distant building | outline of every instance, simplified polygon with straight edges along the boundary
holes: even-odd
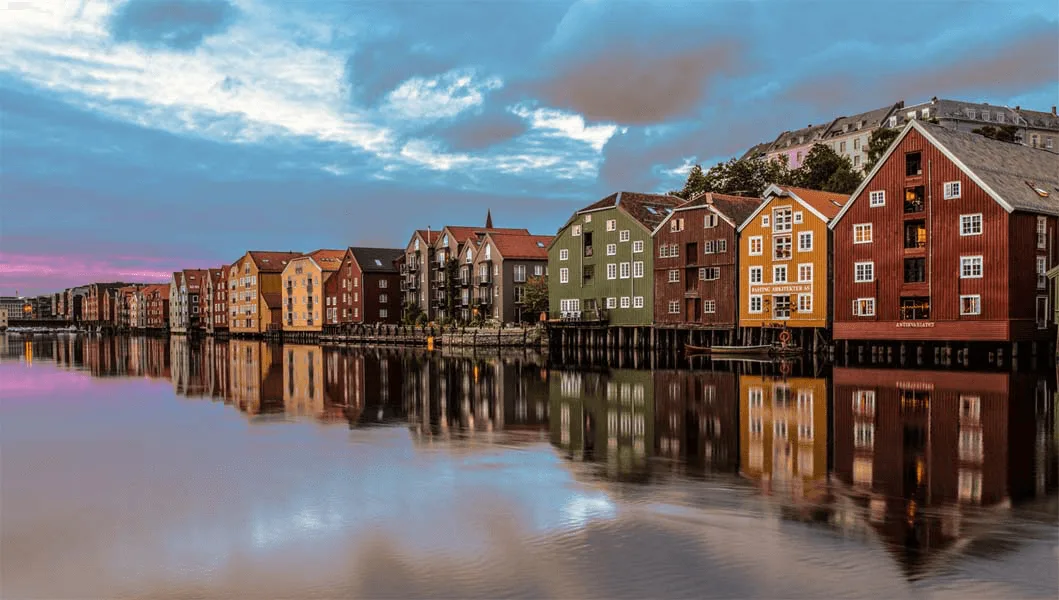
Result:
[[[169,296],[170,300],[170,312],[169,321],[171,333],[187,333],[201,327],[201,296],[204,292],[204,285],[209,271],[197,269],[187,269],[173,274],[170,284]]]
[[[0,331],[6,330],[8,327],[8,308],[0,308]]]
[[[206,331],[211,334],[228,331],[228,310],[229,276],[230,266],[225,265],[218,269],[209,269],[206,282],[204,319]]]
[[[867,151],[871,135],[876,130],[882,127],[886,127],[889,117],[902,108],[904,103],[898,103],[886,106],[870,111],[850,116],[839,117],[833,122],[823,138],[823,142],[829,145],[836,153],[849,159],[854,169],[858,171],[863,171],[868,159]]]
[[[801,166],[813,145],[825,142],[825,136],[835,121],[816,125],[811,124],[805,128],[793,131],[784,132],[772,143],[766,153],[766,157],[770,160],[781,160],[785,158],[789,169],[795,169]]]

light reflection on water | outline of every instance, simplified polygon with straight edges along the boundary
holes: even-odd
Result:
[[[695,369],[556,368],[531,354],[332,349],[309,345],[270,346],[261,342],[71,336],[26,338],[6,335],[0,353],[2,593],[6,597],[124,597],[201,595],[227,597],[499,597],[903,596],[911,594],[1010,597],[1054,596],[1057,585],[1055,380],[1051,374],[906,371],[841,368],[822,371],[796,366],[789,375],[759,364]]]

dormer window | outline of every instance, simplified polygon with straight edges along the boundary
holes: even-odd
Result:
[[[888,127],[893,128],[897,127],[897,120],[898,120],[897,116],[890,116],[888,120]]]

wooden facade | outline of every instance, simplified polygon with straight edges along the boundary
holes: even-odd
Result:
[[[804,328],[828,328],[829,324],[831,245],[829,223],[847,199],[841,195],[799,188],[772,186],[766,190],[764,201],[739,228],[739,326],[746,328],[775,327]]]
[[[1044,272],[1059,262],[1056,215],[1059,211],[1059,189],[1042,198],[1041,210],[1047,211],[1050,197],[1053,213],[1017,209],[988,184],[945,146],[945,142],[965,153],[960,136],[974,137],[975,152],[988,152],[993,144],[1001,144],[1000,152],[1045,156],[1046,152],[949,131],[916,122],[910,124],[861,186],[832,226],[836,248],[834,263],[835,276],[834,339],[855,340],[1012,341],[1049,339],[1054,320],[1047,309],[1056,301],[1047,288]],[[1017,174],[1022,166],[997,159],[985,177],[1028,179]],[[1011,195],[1029,193],[1034,196],[1032,181],[1015,181]],[[993,170],[1014,169],[1011,173],[996,175]],[[1059,157],[1054,158],[1055,168],[1059,172]]]
[[[734,329],[738,322],[738,226],[761,204],[761,199],[706,193],[680,206],[655,229],[653,236],[654,270],[654,322],[658,325],[692,326],[726,330]]]
[[[327,283],[339,269],[345,252],[341,250],[322,249],[289,260],[282,273],[281,313],[283,330],[293,332],[321,332],[324,322],[326,300],[325,288]]]
[[[281,329],[282,273],[289,261],[302,254],[293,252],[279,252],[249,251],[231,265],[229,273],[229,331],[233,334],[251,335],[262,334],[272,329]]]

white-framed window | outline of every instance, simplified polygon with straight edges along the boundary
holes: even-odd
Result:
[[[644,261],[633,261],[632,266],[633,278],[644,278]]]
[[[782,233],[792,231],[792,222],[793,212],[790,206],[786,207],[780,207],[773,209],[773,213],[772,217],[773,221],[773,225],[772,229],[774,233]]]
[[[572,227],[571,232],[571,236],[573,237],[577,237],[581,236],[582,226],[579,224],[574,224]]]
[[[704,216],[704,228],[713,228],[717,226],[719,222],[719,218],[717,214],[709,212]]]
[[[569,282],[569,269],[564,267],[565,268],[560,268],[559,276],[560,282],[564,284]]]
[[[613,309],[617,307],[617,298],[615,297],[610,297],[606,298],[606,308],[611,309]]]
[[[869,298],[858,298],[853,301],[853,316],[875,316],[875,297]]]
[[[798,282],[812,282],[813,278],[813,263],[804,263],[798,265]]]
[[[618,268],[616,263],[608,263],[606,266],[607,279],[612,280],[617,278],[617,268]]]
[[[632,243],[632,253],[642,253],[644,248],[644,242],[641,240],[637,240]]]
[[[634,296],[633,299],[633,308],[644,308],[644,296]]]
[[[668,271],[668,282],[672,283],[680,281],[680,271],[676,269],[672,269]]]
[[[854,224],[854,244],[871,243],[873,238],[873,227],[871,223]]]
[[[630,230],[621,230],[619,233],[619,242],[629,242],[631,238]],[[641,247],[642,250],[642,244]]]
[[[630,278],[630,262],[623,262],[618,266],[620,267],[619,271],[619,275],[621,279],[626,279]]]
[[[983,274],[983,256],[960,256],[960,278],[982,278]]]
[[[669,256],[673,258],[679,257],[679,245],[675,243],[670,244],[669,251]]]
[[[869,207],[881,207],[885,206],[885,190],[874,190],[869,193]]]
[[[763,267],[759,266],[749,267],[749,279],[750,283],[762,283],[762,279]]]
[[[749,256],[759,256],[763,254],[763,236],[751,236],[749,239]]]
[[[874,264],[871,260],[864,262],[854,262],[855,270],[855,282],[859,283],[862,282],[870,282],[874,281]]]
[[[668,314],[680,314],[680,302],[676,300],[668,301]]]
[[[717,253],[727,253],[727,240],[723,239],[719,239],[721,240],[716,240],[715,244],[715,248]]]
[[[965,236],[982,235],[982,213],[975,213],[977,214],[960,215],[960,235]]]
[[[520,283],[525,282],[527,277],[527,272],[526,265],[515,265],[513,268],[513,281]]]
[[[716,300],[703,300],[703,312],[707,314],[712,314],[716,313]]]
[[[813,232],[808,231],[798,233],[798,252],[810,252],[813,248]]]
[[[615,256],[616,254],[616,244],[611,243],[606,245],[606,255],[609,256]]]
[[[658,258],[665,258],[669,257],[669,244],[660,244],[659,249]]]
[[[787,276],[788,274],[787,269],[787,265],[773,265],[773,274],[772,283],[784,283],[788,281]]]
[[[616,230],[616,220],[614,219],[610,219],[606,221],[606,231],[610,232]]]
[[[544,269],[544,265],[534,265],[534,276],[538,277],[543,276]]]
[[[620,307],[624,309],[630,308],[631,302],[631,298],[629,297],[621,297],[620,300]]]
[[[795,211],[793,214],[793,220],[794,224],[802,224],[804,217],[803,211]]]
[[[790,295],[772,295],[773,318],[778,319],[789,319],[791,311],[791,299]]]
[[[792,255],[792,240],[790,235],[779,235],[773,237],[774,252],[773,257],[774,260],[789,260]]]
[[[684,230],[684,218],[672,218],[670,222],[670,232],[679,232]]]
[[[708,255],[715,253],[715,242],[711,240],[704,243],[704,254]]]
[[[981,295],[960,295],[960,315],[981,315]]]
[[[956,199],[961,197],[961,181],[953,181],[943,183],[943,196],[945,200]]]
[[[1037,289],[1047,289],[1047,257],[1039,254],[1036,259]]]
[[[583,219],[585,223],[589,223],[592,222],[593,215],[591,214],[586,214]]]
[[[749,295],[749,313],[762,313],[762,295]]]
[[[1036,229],[1037,235],[1037,249],[1047,249],[1047,218],[1044,216],[1038,216]]]
[[[765,214],[767,215],[762,215],[761,220],[761,226],[765,228],[771,227],[770,226],[770,219],[769,215]]]
[[[812,306],[812,294],[798,294],[798,312],[811,313],[813,309]]]
[[[699,271],[700,280],[707,281],[711,281],[720,279],[720,267],[702,267]]]

